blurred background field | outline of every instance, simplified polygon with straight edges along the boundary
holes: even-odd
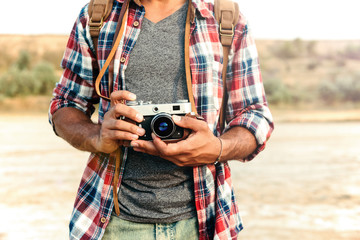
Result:
[[[353,110],[360,108],[360,41],[354,40],[303,40],[299,38],[292,40],[257,40],[257,45],[260,57],[260,61],[264,84],[268,100],[273,109],[286,110],[294,109],[304,111],[312,110],[330,112],[334,110],[343,114],[346,119],[348,110],[353,121],[354,114]],[[52,89],[61,74],[60,63],[67,39],[66,35],[0,35],[1,56],[0,61],[0,110],[12,111],[13,107],[17,110],[17,103],[36,102],[32,109],[26,106],[24,110],[46,110],[47,104],[41,104],[42,100],[47,101]]]
[[[269,103],[275,119],[275,130],[265,151],[255,160],[245,164],[232,161],[233,179],[245,226],[241,239],[252,240],[360,240],[360,67],[360,40],[303,40],[298,38],[290,40],[257,40],[264,83]],[[53,134],[50,126],[47,122],[47,111],[52,89],[61,74],[60,63],[67,39],[65,35],[0,35],[0,179],[0,210],[2,217],[0,221],[0,239],[66,239],[68,232],[67,226],[77,188],[88,154],[74,149]]]

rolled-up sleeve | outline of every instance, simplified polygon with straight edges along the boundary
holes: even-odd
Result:
[[[239,23],[236,28],[231,51],[227,72],[227,78],[228,100],[226,115],[227,124],[226,131],[233,127],[238,126],[246,128],[255,136],[257,143],[257,147],[255,151],[244,160],[248,161],[254,158],[258,153],[262,151],[274,128],[273,119],[266,100],[260,69],[258,55],[255,42],[250,33],[248,25],[242,16]]]
[[[79,17],[75,23],[69,38],[61,64],[61,66],[64,70],[60,79],[53,91],[53,97],[50,104],[49,113],[49,121],[53,126],[52,118],[53,114],[59,109],[65,107],[73,107],[80,110],[90,117],[95,109],[93,105],[99,102],[99,98],[96,93],[94,86],[93,75],[93,67],[96,63],[96,59],[93,51],[93,47],[87,26],[88,17],[87,10],[87,6],[85,6],[80,13]]]

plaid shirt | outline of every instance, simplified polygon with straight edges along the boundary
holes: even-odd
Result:
[[[258,146],[255,152],[245,160],[250,160],[264,149],[265,143],[273,129],[272,117],[268,109],[259,68],[257,51],[244,17],[241,15],[236,28],[227,68],[227,85],[229,96],[226,112],[227,124],[225,131],[235,126],[240,126],[249,130],[256,138]],[[192,0],[196,15],[191,23],[190,59],[194,97],[198,113],[206,120],[210,129],[218,136],[220,135],[218,121],[223,92],[222,75],[222,46],[219,40],[219,27],[213,13],[213,0]],[[64,72],[54,91],[49,113],[49,119],[52,124],[52,114],[57,110],[63,107],[73,107],[79,109],[89,116],[94,112],[94,104],[99,103],[99,123],[103,121],[104,114],[110,107],[110,103],[101,99],[95,94],[93,75],[93,66],[97,65],[94,53],[94,46],[89,33],[87,5],[82,10],[72,30],[62,62]],[[193,168],[195,201],[199,226],[199,233],[200,239],[236,239],[239,232],[243,227],[235,200],[231,178],[230,169],[227,163],[202,166]],[[79,187],[70,222],[70,239],[101,239],[111,216],[113,207],[112,180],[115,173],[114,158],[106,154],[91,153]],[[125,73],[131,51],[135,44],[141,30],[141,25],[145,12],[144,8],[140,6],[138,0],[134,0],[130,5],[126,31],[115,56],[114,89],[125,89]],[[112,41],[123,0],[116,0],[114,4],[113,11],[101,30],[99,38],[97,54],[100,67],[105,63],[106,58],[111,50]],[[101,81],[102,95],[108,95],[108,72]],[[120,185],[126,159],[126,149],[120,175]]]

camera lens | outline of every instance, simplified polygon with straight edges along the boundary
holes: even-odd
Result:
[[[160,113],[153,118],[151,124],[151,129],[155,134],[157,136],[160,138],[166,138],[170,136],[174,133],[176,127],[171,117],[171,115],[164,113]]]
[[[161,122],[159,125],[159,130],[162,132],[166,131],[168,128],[168,124],[165,122]]]

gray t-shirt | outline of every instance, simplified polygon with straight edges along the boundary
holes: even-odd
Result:
[[[174,222],[196,216],[194,197],[192,167],[180,167],[162,158],[141,153],[129,149],[126,165],[119,193],[120,217],[129,221],[153,223],[165,223]],[[141,31],[136,44],[130,55],[130,60],[126,72],[126,88],[137,95],[137,100],[150,101],[157,103],[172,103],[182,99],[188,99],[186,84],[184,61],[184,38],[187,3],[181,9],[156,24],[144,18],[142,22]]]

